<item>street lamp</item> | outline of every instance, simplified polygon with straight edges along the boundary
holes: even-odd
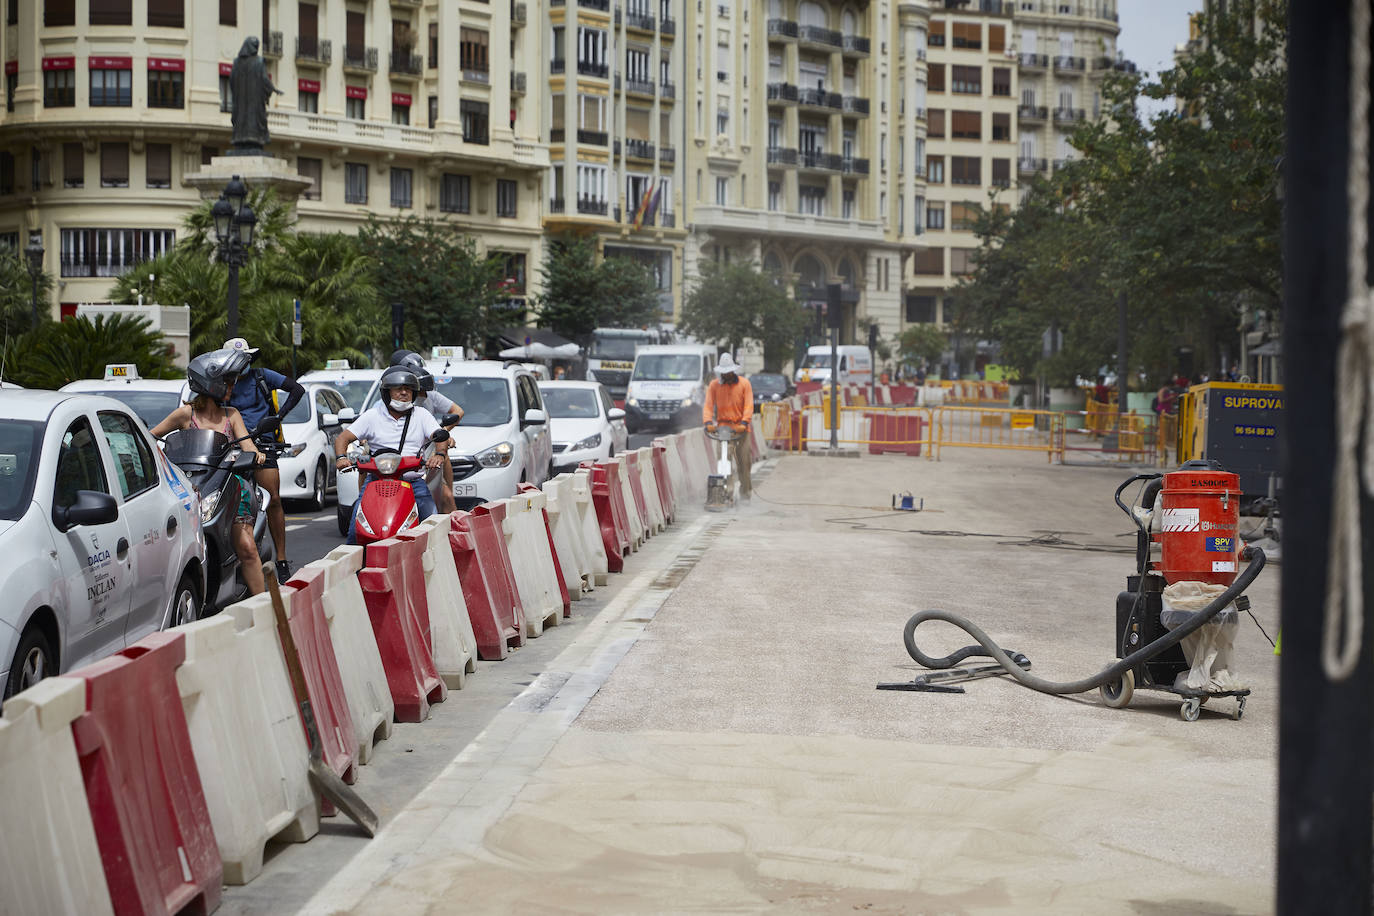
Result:
[[[246,203],[247,189],[240,176],[234,175],[224,189],[221,196],[212,207],[212,216],[220,259],[229,266],[228,295],[228,337],[236,337],[238,332],[239,268],[245,264],[253,245],[256,218],[251,207]]]
[[[38,327],[38,292],[39,280],[42,275],[43,261],[45,251],[41,241],[41,232],[31,232],[29,243],[25,250],[26,260],[26,265],[32,281],[32,291],[31,314],[33,327]]]

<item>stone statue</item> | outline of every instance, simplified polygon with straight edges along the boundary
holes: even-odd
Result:
[[[232,94],[232,155],[266,155],[264,148],[270,141],[265,108],[273,93],[283,94],[273,83],[266,69],[265,61],[258,55],[260,43],[258,38],[250,36],[244,42],[232,67],[230,82]]]

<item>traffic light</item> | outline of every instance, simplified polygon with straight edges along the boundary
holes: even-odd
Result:
[[[839,329],[842,325],[843,312],[842,297],[842,285],[837,283],[827,284],[827,305],[826,309],[827,323],[830,328]]]
[[[876,350],[879,336],[879,326],[875,323],[869,324],[868,343],[869,350]]]

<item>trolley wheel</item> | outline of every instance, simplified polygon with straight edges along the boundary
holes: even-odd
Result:
[[[1123,676],[1100,686],[1099,690],[1105,705],[1110,708],[1118,709],[1127,707],[1132,700],[1135,684],[1134,670],[1127,670]]]
[[[1190,722],[1196,721],[1199,717],[1201,708],[1201,704],[1199,699],[1194,697],[1186,700],[1180,705],[1180,714],[1183,720]]]
[[[1237,697],[1237,703],[1235,715],[1235,720],[1240,721],[1243,717],[1247,698],[1244,696]]]

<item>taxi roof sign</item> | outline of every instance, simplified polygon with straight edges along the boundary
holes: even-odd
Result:
[[[351,368],[349,361],[346,359],[327,359],[325,367],[326,370],[346,370]]]
[[[104,379],[108,381],[111,380],[135,380],[139,379],[139,375],[136,364],[107,364],[104,369]]]
[[[464,353],[462,346],[432,346],[431,359],[453,359],[460,360],[464,359]]]

